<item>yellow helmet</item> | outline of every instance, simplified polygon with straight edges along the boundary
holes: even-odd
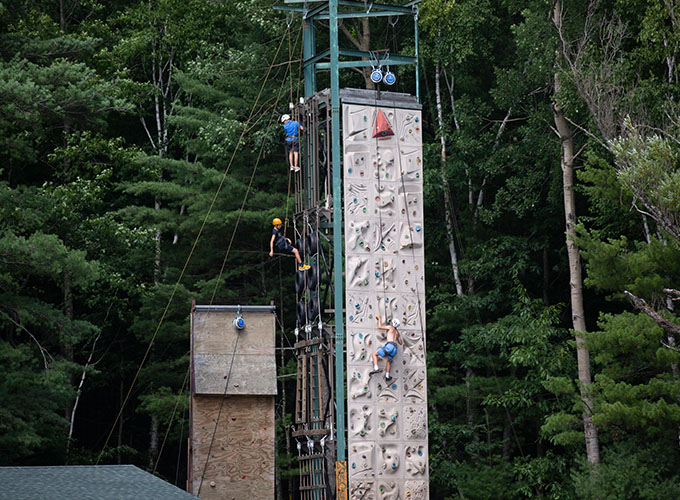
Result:
[[[273,225],[280,225],[282,224],[282,220],[279,218],[274,218],[272,222]]]

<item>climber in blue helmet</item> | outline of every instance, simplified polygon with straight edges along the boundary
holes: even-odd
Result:
[[[297,121],[291,120],[290,115],[285,114],[280,118],[283,125],[284,131],[286,135],[285,140],[285,149],[289,162],[290,170],[296,172],[300,171],[300,167],[298,166],[299,150],[299,131],[304,129]]]

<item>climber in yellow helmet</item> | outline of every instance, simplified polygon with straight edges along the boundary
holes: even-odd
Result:
[[[294,255],[298,265],[298,269],[305,272],[311,266],[302,264],[302,260],[297,248],[293,247],[290,239],[286,238],[281,232],[282,222],[280,218],[274,218],[272,222],[273,226],[272,236],[270,242],[270,249],[269,256],[273,258],[275,246],[280,252]]]

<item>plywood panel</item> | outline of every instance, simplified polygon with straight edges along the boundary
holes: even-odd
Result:
[[[277,390],[276,381],[275,347],[275,317],[272,311],[248,311],[243,313],[246,327],[242,330],[235,329],[233,322],[237,311],[220,309],[210,310],[201,309],[193,311],[192,344],[192,374],[195,393],[202,394],[223,395],[228,378],[227,394],[275,395]]]
[[[231,355],[237,345],[237,353],[250,354],[273,354],[275,325],[275,319],[272,312],[245,312],[243,315],[246,325],[243,330],[238,330],[232,325],[235,317],[235,311],[213,310],[196,310],[194,314],[194,329],[193,348],[195,353],[226,354]]]
[[[227,394],[232,395],[275,395],[277,391],[276,378],[276,368],[274,355],[247,354],[226,355],[222,354],[206,354],[200,353],[194,355],[195,390],[196,394],[219,395]],[[228,387],[226,385],[228,376]]]
[[[274,498],[274,440],[275,436],[274,415],[274,398],[270,396],[238,396],[225,398],[220,415],[220,405],[223,397],[196,395],[192,402],[192,446],[193,456],[191,476],[193,494],[197,494],[200,488],[200,499],[270,500]],[[213,433],[215,437],[211,448]],[[203,485],[199,485],[203,476]]]

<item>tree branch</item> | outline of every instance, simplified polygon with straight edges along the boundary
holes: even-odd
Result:
[[[589,131],[585,128],[579,125],[572,120],[565,116],[565,119],[575,127],[580,130],[600,144],[603,148],[607,149],[608,145],[595,135],[591,132]]]
[[[634,307],[647,315],[657,323],[661,327],[675,335],[680,335],[680,325],[668,320],[662,316],[643,299],[638,297],[626,290],[624,290],[624,294],[629,298]]]
[[[50,363],[47,359],[48,356],[53,363],[54,359],[47,349],[43,347],[35,336],[24,326],[16,321],[7,313],[3,312],[2,314],[11,322],[18,327],[27,333],[33,340],[37,345],[43,358],[45,368],[46,372],[50,367]]]
[[[671,345],[663,341],[661,341],[661,344],[665,347],[673,351],[678,352],[680,353],[680,348],[679,348],[676,346]]]
[[[349,40],[357,49],[361,50],[362,48],[361,42],[351,34],[351,33],[344,24],[344,22],[340,22],[339,26],[341,30],[346,36]]]

